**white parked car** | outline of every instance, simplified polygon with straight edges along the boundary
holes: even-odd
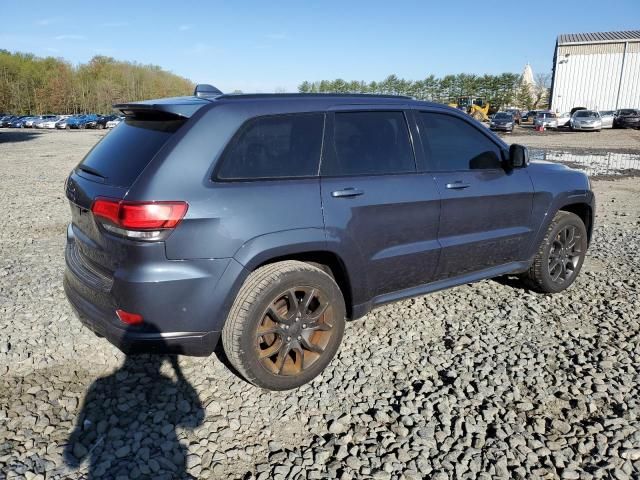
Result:
[[[603,129],[608,128],[613,128],[613,123],[615,115],[615,111],[599,111],[600,117],[601,117],[602,127]]]
[[[597,111],[589,110],[577,110],[573,115],[571,119],[571,130],[581,130],[600,131],[602,127],[602,123],[600,115]]]
[[[106,128],[113,128],[119,124],[124,118],[125,117],[118,117],[114,119],[107,122],[106,124]]]
[[[557,121],[557,126],[558,128],[565,127],[570,127],[570,124],[571,116],[570,112],[565,112],[563,113],[557,114],[556,123]]]

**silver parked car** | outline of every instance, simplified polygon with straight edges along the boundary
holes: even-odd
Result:
[[[541,111],[537,113],[533,124],[537,127],[544,126],[542,127],[553,129],[557,128],[557,122],[556,113],[549,111]]]
[[[41,120],[41,116],[32,116],[24,119],[24,127],[27,128],[32,128],[34,127],[34,123]]]
[[[571,130],[583,130],[600,131],[602,127],[602,123],[600,115],[597,111],[591,110],[577,110],[573,115],[571,119]]]
[[[33,123],[32,127],[40,129],[41,128],[47,128],[51,129],[55,128],[55,124],[60,118],[55,115],[45,115],[38,117],[40,118]]]
[[[606,129],[613,128],[613,123],[615,116],[615,111],[610,110],[612,111],[599,111],[600,117],[601,117],[602,127],[603,129],[608,128]]]
[[[119,123],[125,118],[120,116],[108,121],[105,126],[107,127],[105,128],[113,128],[119,124]]]

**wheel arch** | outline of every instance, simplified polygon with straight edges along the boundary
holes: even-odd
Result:
[[[287,260],[295,260],[307,263],[321,269],[332,277],[342,292],[345,302],[348,317],[352,319],[353,309],[353,294],[347,268],[342,260],[336,253],[326,250],[315,250],[313,251],[303,251],[280,256],[273,257],[256,266],[256,269],[265,265],[279,262]]]
[[[348,264],[342,256],[328,248],[322,229],[300,229],[273,233],[255,238],[238,250],[234,257],[249,273],[265,265],[287,260],[296,260],[311,264],[321,269],[330,275],[337,283],[344,297],[348,317],[352,319],[354,300],[358,300],[358,292],[354,292],[352,285],[352,279],[349,273],[351,269]]]
[[[590,246],[593,228],[593,213],[592,208],[589,204],[584,202],[579,203],[572,203],[561,206],[558,210],[567,212],[572,213],[578,216],[583,222],[587,231],[587,241]]]

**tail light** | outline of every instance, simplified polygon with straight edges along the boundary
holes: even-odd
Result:
[[[108,231],[131,239],[151,241],[164,239],[183,220],[188,208],[188,204],[182,201],[170,202],[130,202],[105,198],[97,198],[93,203],[91,210],[95,218],[100,221],[103,227]]]
[[[121,321],[129,325],[138,325],[143,323],[143,318],[140,314],[128,312],[123,310],[119,309],[116,310],[116,314]]]

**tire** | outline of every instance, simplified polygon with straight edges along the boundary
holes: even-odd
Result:
[[[583,264],[587,249],[587,232],[583,221],[575,214],[563,211],[558,211],[551,223],[528,272],[524,275],[524,279],[534,290],[545,293],[557,293],[571,286],[577,277]]]
[[[222,332],[223,347],[229,361],[246,380],[259,387],[271,390],[286,390],[296,388],[310,381],[324,370],[338,350],[345,327],[345,305],[341,291],[332,277],[317,267],[298,261],[284,261],[261,267],[251,273],[242,286],[234,302]],[[306,301],[310,301],[309,309],[302,306]],[[292,311],[291,304],[295,302],[297,307]],[[259,330],[269,333],[260,335]]]
[[[96,127],[96,129],[101,130],[105,127],[101,124],[97,124]]]

